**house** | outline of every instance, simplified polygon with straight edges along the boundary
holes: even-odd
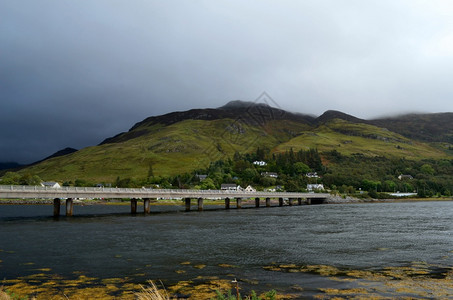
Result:
[[[265,177],[278,178],[278,174],[274,172],[261,172],[261,176]]]
[[[254,161],[253,164],[259,166],[265,166],[268,164],[264,161]]]
[[[324,188],[323,184],[307,184],[307,190],[310,191],[320,190],[324,190]]]
[[[311,178],[319,178],[318,174],[316,173],[318,172],[309,172],[311,173],[307,173],[306,176],[306,177]]]
[[[400,197],[413,197],[419,195],[416,193],[400,193],[399,191],[396,193],[390,193],[391,196]]]
[[[195,175],[200,181],[200,182],[205,180],[206,179],[208,175],[201,175],[197,174]]]
[[[407,179],[411,180],[414,178],[410,175],[406,175],[402,174],[398,176],[399,181],[400,180]]]
[[[60,184],[56,182],[43,182],[42,181],[41,186],[45,187],[56,188],[61,188]]]
[[[234,190],[236,191],[240,189],[241,187],[235,184],[221,184],[221,190],[225,190],[230,191]]]
[[[255,190],[251,185],[249,185],[243,190],[246,192],[256,192],[256,188]]]

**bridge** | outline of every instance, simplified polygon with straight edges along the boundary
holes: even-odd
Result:
[[[85,187],[66,187],[56,188],[36,186],[14,185],[0,185],[0,199],[54,199],[54,216],[59,216],[60,212],[61,199],[66,199],[66,216],[73,216],[73,199],[130,199],[131,203],[131,214],[137,213],[137,200],[143,199],[144,213],[150,213],[150,199],[184,199],[186,212],[191,210],[191,199],[197,199],[198,211],[203,211],[203,199],[223,200],[225,204],[225,209],[229,209],[231,200],[236,199],[236,208],[242,208],[242,199],[255,199],[255,207],[260,207],[261,198],[265,200],[265,206],[270,207],[271,199],[279,199],[279,206],[284,206],[284,199],[288,199],[288,205],[293,206],[297,200],[297,205],[307,204],[324,203],[330,194],[322,193],[277,192],[260,192],[262,191],[251,192],[231,190],[202,190],[180,189],[161,189],[139,188]]]

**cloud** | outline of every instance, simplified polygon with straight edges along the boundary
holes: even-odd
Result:
[[[178,110],[202,107],[218,107],[233,99],[253,100],[265,90],[282,108],[299,112],[319,114],[328,109],[336,109],[364,118],[410,111],[433,112],[453,110],[451,99],[453,88],[449,82],[453,74],[452,39],[453,25],[452,21],[453,9],[450,1],[432,0],[366,1],[352,0],[339,2],[331,0],[303,1],[183,1],[55,0],[5,0],[0,3],[0,42],[1,46],[0,75],[1,126],[9,129],[1,134],[0,160],[34,161],[67,146],[78,148],[96,144],[105,138],[125,130],[146,117]]]

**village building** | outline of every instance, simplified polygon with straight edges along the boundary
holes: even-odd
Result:
[[[41,185],[42,187],[57,188],[61,188],[60,184],[57,182],[42,182]]]
[[[307,184],[307,190],[311,192],[312,191],[317,191],[324,190],[324,188],[323,184]]]
[[[407,179],[411,180],[414,178],[410,175],[406,175],[402,174],[398,176],[399,181],[400,180]]]
[[[200,174],[202,175],[197,174],[195,175],[200,181],[200,182],[205,180],[206,179],[208,175]]]
[[[242,188],[238,185],[234,184],[227,184],[223,183],[225,184],[221,184],[221,190],[225,190],[230,191],[234,190],[236,191],[241,189]]]
[[[265,166],[268,164],[264,161],[254,161],[253,164],[259,166]]]
[[[254,188],[250,185],[249,185],[243,190],[246,192],[256,192],[256,189]]]
[[[278,178],[278,174],[274,172],[261,172],[261,176],[265,177]]]
[[[306,177],[311,178],[319,178],[318,174],[316,173],[318,172],[309,172],[311,173],[307,173],[306,176]]]

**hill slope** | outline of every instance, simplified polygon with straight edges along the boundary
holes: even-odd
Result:
[[[212,161],[230,158],[237,152],[243,153],[254,152],[258,147],[267,148],[275,152],[300,149],[317,148],[319,152],[336,150],[346,155],[358,153],[367,156],[404,157],[410,159],[437,158],[453,158],[449,151],[453,120],[453,113],[439,116],[427,115],[420,117],[407,116],[390,120],[386,119],[367,121],[336,111],[328,111],[317,118],[307,115],[290,113],[264,104],[257,104],[240,101],[233,101],[217,109],[197,109],[181,112],[175,112],[159,116],[150,117],[136,124],[128,131],[104,140],[101,144],[61,156],[47,159],[22,171],[37,175],[46,180],[73,181],[77,179],[83,179],[93,182],[112,182],[117,178],[144,178],[150,175],[163,176],[179,174],[206,167]],[[443,150],[427,142],[445,142]],[[411,132],[411,128],[421,128],[425,128],[424,134]],[[439,132],[439,138],[430,135],[434,132]],[[447,130],[440,130],[443,125]],[[438,125],[435,120],[441,120]]]
[[[320,152],[335,150],[345,155],[357,154],[358,153],[365,156],[383,156],[397,158],[404,158],[416,160],[423,158],[432,158],[436,159],[449,157],[445,152],[429,145],[429,144],[413,140],[383,128],[363,123],[353,123],[339,119],[333,119],[311,130],[301,132],[300,135],[278,146],[277,151],[285,151],[292,148],[296,150],[313,148],[317,148]]]
[[[251,105],[245,111],[243,107],[223,107],[219,109],[192,110],[185,112],[178,112],[156,117],[148,118],[132,127],[129,131],[107,139],[98,146],[89,147],[61,157],[52,158],[30,167],[26,170],[45,179],[68,181],[82,178],[91,181],[113,181],[118,177],[142,178],[152,174],[161,176],[178,174],[200,168],[204,168],[212,161],[232,157],[236,151],[241,153],[254,151],[258,147],[263,147],[271,149],[296,136],[300,131],[309,129],[311,125],[306,121],[313,118],[300,115],[296,115],[262,105],[257,106]]]
[[[383,127],[412,139],[429,142],[445,142],[453,144],[453,113],[436,113],[434,114],[412,114],[389,118],[378,119],[369,121],[369,123],[378,126]]]

